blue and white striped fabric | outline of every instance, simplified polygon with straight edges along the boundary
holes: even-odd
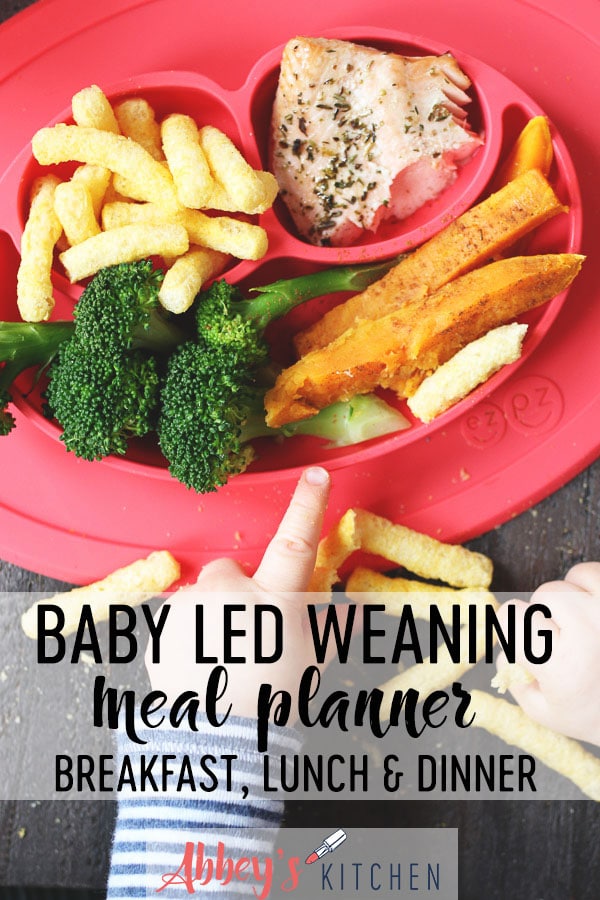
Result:
[[[283,800],[263,792],[263,754],[256,750],[256,721],[234,717],[217,729],[204,720],[198,723],[199,731],[172,728],[148,729],[137,726],[136,731],[146,744],[136,744],[120,733],[118,741],[118,768],[129,757],[133,771],[138,772],[145,756],[174,754],[169,767],[178,771],[181,759],[188,755],[198,780],[203,779],[197,763],[201,755],[210,754],[218,760],[210,766],[219,780],[218,786],[209,792],[184,786],[178,792],[174,784],[165,791],[139,793],[130,786],[120,790],[107,891],[107,900],[125,900],[129,898],[180,898],[190,895],[184,880],[182,863],[187,844],[194,844],[193,868],[196,875],[197,849],[201,843],[204,857],[216,859],[219,842],[225,843],[226,855],[234,857],[261,857],[271,852],[283,813]],[[256,896],[250,881],[233,881],[225,887],[213,880],[205,885],[201,880],[192,888],[206,898],[228,900]],[[297,753],[301,746],[300,734],[293,729],[273,728],[268,735],[270,756]],[[233,754],[237,757],[232,763],[231,791],[226,787],[226,763],[219,758]],[[247,787],[247,796],[243,799],[242,786]],[[180,878],[173,880],[173,874],[180,871]],[[155,773],[160,783],[159,767]]]

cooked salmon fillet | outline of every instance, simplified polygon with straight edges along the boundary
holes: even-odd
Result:
[[[299,37],[289,41],[283,52],[272,120],[271,167],[280,187],[281,194],[301,235],[316,244],[340,246],[353,243],[365,228],[374,232],[384,218],[404,219],[439,194],[456,178],[458,165],[472,155],[483,140],[468,125],[464,107],[470,99],[466,92],[471,83],[452,55],[406,57],[339,40]]]

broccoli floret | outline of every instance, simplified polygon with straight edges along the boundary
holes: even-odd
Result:
[[[0,391],[0,436],[6,436],[15,427],[15,420],[13,414],[8,410],[8,406],[12,399],[10,393],[5,388]]]
[[[125,351],[141,346],[145,348],[165,352],[173,348],[182,338],[180,330],[174,327],[161,313],[158,301],[158,293],[164,274],[161,270],[154,269],[151,261],[147,259],[140,261],[120,264],[102,269],[93,278],[82,294],[74,309],[74,317],[76,324],[75,335],[82,348],[90,352],[110,353],[115,356]]]
[[[236,351],[220,354],[217,362],[202,342],[188,341],[175,350],[169,359],[161,399],[161,407],[158,428],[160,447],[168,462],[171,474],[178,480],[201,493],[214,490],[227,482],[229,476],[243,471],[252,460],[252,448],[244,443],[242,435],[243,426],[257,391],[251,387],[254,371]]]
[[[148,259],[102,269],[91,281],[76,305],[72,322],[0,324],[0,435],[9,433],[15,422],[7,407],[13,380],[24,369],[35,366],[48,372],[47,414],[55,416],[63,430],[62,439],[68,449],[86,459],[99,459],[111,453],[125,453],[129,437],[142,436],[157,427],[160,445],[176,478],[202,492],[214,489],[248,466],[254,452],[247,441],[264,434],[280,434],[264,424],[263,396],[268,385],[261,385],[261,373],[268,362],[268,348],[262,334],[268,323],[305,300],[330,292],[360,290],[384,274],[397,260],[370,266],[339,267],[251,289],[259,295],[248,300],[225,281],[218,281],[200,296],[195,319],[196,333],[192,339],[161,312],[157,299],[162,276]],[[401,428],[405,420],[376,398],[360,398],[348,404],[337,404],[307,422],[286,427],[281,433],[315,433],[340,446]]]
[[[144,435],[153,427],[159,395],[158,365],[151,353],[168,352],[184,338],[182,332],[161,315],[158,305],[158,292],[163,275],[148,259],[106,268],[98,273],[85,289],[75,307],[74,322],[29,323],[0,323],[0,391],[0,435],[7,435],[14,426],[14,418],[7,408],[14,379],[26,368],[38,366],[40,372],[47,368],[49,382],[46,395],[46,412],[55,417],[63,429],[62,439],[69,450],[86,459],[98,459],[112,452],[124,453],[128,436]]]
[[[244,471],[253,458],[253,449],[247,442],[259,436],[290,436],[296,432],[326,438],[331,445],[340,446],[365,440],[406,427],[405,418],[378,397],[370,396],[336,404],[305,421],[282,429],[270,429],[265,425],[264,395],[269,385],[261,384],[260,379],[267,356],[267,346],[262,337],[263,328],[268,324],[264,297],[242,302],[238,290],[222,280],[214,283],[209,290],[200,295],[197,316],[198,337],[181,345],[170,357],[162,390],[158,432],[161,449],[175,478],[200,493],[210,492],[225,484],[230,477]],[[281,315],[294,304],[288,296],[284,303],[271,304],[271,318]]]
[[[268,359],[268,347],[263,338],[263,331],[268,321],[263,325],[265,302],[262,297],[245,302],[238,288],[223,280],[218,280],[206,291],[198,296],[196,311],[196,326],[200,342],[206,346],[211,356],[225,354],[228,359],[231,355],[252,368],[265,364]],[[283,315],[289,307],[286,303],[284,308],[278,307],[278,315]]]
[[[93,355],[82,351],[79,341],[72,339],[62,344],[52,369],[46,396],[50,410],[63,428],[61,439],[68,450],[87,460],[100,459],[112,453],[125,454],[129,437],[146,435],[154,426],[158,407],[160,378],[156,358],[136,350],[117,358],[109,354]]]
[[[74,311],[75,325],[73,334],[61,347],[48,372],[49,383],[46,392],[48,412],[56,418],[63,430],[61,438],[68,450],[87,460],[100,459],[112,453],[124,454],[130,437],[143,436],[154,428],[158,408],[160,379],[158,352],[169,353],[182,339],[181,331],[170,324],[159,311],[157,296],[163,273],[154,269],[149,259],[105,268],[98,273],[82,293]]]

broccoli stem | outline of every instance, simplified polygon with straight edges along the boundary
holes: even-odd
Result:
[[[74,322],[27,323],[23,322],[0,322],[0,362],[6,363],[0,371],[0,385],[8,387],[14,378],[23,370],[35,365],[46,365],[52,360],[62,342],[71,336],[74,330]]]
[[[402,430],[409,426],[409,422],[401,413],[375,394],[358,395],[350,400],[337,402],[322,410],[314,416],[277,429],[269,428],[265,423],[262,402],[262,395],[257,394],[256,404],[242,428],[241,437],[242,442],[247,442],[260,437],[273,437],[279,435],[287,438],[299,434],[321,438],[328,441],[327,449],[349,446]]]
[[[0,384],[9,384],[8,376],[9,372],[14,372],[10,380],[26,368],[49,363],[56,353],[60,345],[75,333],[75,321],[54,321],[38,323],[16,322],[0,322],[0,362],[6,362],[6,366],[0,370]],[[153,309],[149,314],[149,322],[145,325],[139,325],[134,328],[132,349],[142,349],[154,352],[169,352],[185,340],[187,336],[183,330],[166,319],[159,311]]]
[[[73,323],[46,323],[42,326],[36,324],[20,322],[0,322],[0,363],[4,363],[0,369],[0,435],[4,436],[10,433],[14,426],[14,417],[8,412],[7,405],[11,399],[11,388],[13,382],[21,372],[33,366],[43,369],[51,362],[59,347],[73,332],[74,327]]]
[[[348,401],[339,401],[322,410],[312,418],[300,421],[284,428],[284,433],[289,435],[302,434],[328,439],[327,449],[353,445],[405,429],[411,424],[401,413],[375,394],[357,395]]]
[[[319,296],[346,291],[360,292],[382,276],[401,260],[401,255],[390,260],[373,264],[335,267],[310,274],[288,279],[282,279],[265,286],[250,288],[254,292],[258,292],[260,296],[237,302],[234,309],[244,317],[253,321],[259,330],[266,328],[270,321],[280,318],[300,303]]]
[[[11,399],[11,389],[14,381],[25,369],[37,367],[36,378],[50,365],[60,346],[75,334],[75,321],[55,321],[38,323],[16,322],[0,322],[0,436],[5,436],[11,432],[14,426],[14,419],[6,407]],[[133,349],[137,348],[159,353],[169,353],[186,338],[186,334],[177,326],[165,319],[159,310],[151,309],[147,324],[134,327]]]
[[[149,311],[146,324],[135,326],[133,330],[133,339],[131,349],[142,349],[149,352],[168,353],[189,337],[185,331],[164,316],[158,308],[154,308]]]

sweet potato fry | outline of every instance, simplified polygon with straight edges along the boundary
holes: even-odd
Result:
[[[399,376],[408,379],[420,372],[423,376],[438,367],[471,341],[554,297],[571,283],[581,267],[584,257],[576,254],[550,254],[502,259],[460,277],[409,308],[405,313],[395,311],[377,319],[362,320],[325,348],[313,351],[282,372],[265,398],[266,420],[271,427],[276,427],[308,417],[335,401],[372,391],[375,387],[393,385],[397,391]]]
[[[359,320],[377,318],[421,299],[461,275],[473,269],[500,253],[543,222],[565,209],[540,171],[533,170],[526,172],[499,191],[469,210],[404,259],[382,279],[330,311],[309,328],[295,336],[295,346],[300,356],[330,343]]]
[[[553,158],[553,147],[549,123],[545,116],[541,115],[532,118],[528,121],[519,135],[509,155],[501,167],[494,181],[494,188],[497,190],[515,179],[528,170],[536,169],[547,177],[550,170]]]

